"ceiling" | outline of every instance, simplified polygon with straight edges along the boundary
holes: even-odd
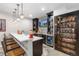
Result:
[[[74,8],[78,8],[79,9],[78,5],[79,5],[78,3],[24,3],[24,14],[26,18],[31,18],[38,17],[38,18],[43,16],[47,14],[46,13],[50,12],[51,11],[57,10],[63,8],[71,9]],[[12,11],[13,13],[13,11],[16,7],[16,3],[0,3],[0,13],[9,14],[9,15],[13,15]],[[45,8],[45,11],[42,11],[41,8]],[[31,13],[33,17],[29,17],[29,16]]]

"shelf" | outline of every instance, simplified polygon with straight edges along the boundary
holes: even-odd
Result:
[[[48,17],[48,29],[47,33],[50,34],[48,33],[53,34],[53,18],[50,18],[53,16],[49,16],[51,17]]]
[[[75,49],[74,51],[70,49],[63,47],[62,47],[61,51],[63,51],[63,52],[68,54],[71,55],[76,55]]]
[[[74,50],[75,48],[75,44],[71,44],[68,42],[64,42],[59,45],[61,46]]]
[[[62,21],[60,22],[56,23],[58,24],[61,23],[65,23],[76,22],[74,21],[63,21],[65,22]]]
[[[38,18],[34,18],[33,21],[33,31],[37,32],[38,30]]]

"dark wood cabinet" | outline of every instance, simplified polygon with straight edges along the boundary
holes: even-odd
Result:
[[[55,49],[63,52],[70,55],[75,55],[73,56],[78,55],[79,57],[79,11],[75,11],[61,15],[57,16],[55,16],[55,31],[56,29],[55,36]]]
[[[43,40],[42,39],[40,40],[34,41],[33,44],[33,56],[41,56],[43,52]]]
[[[42,35],[43,39],[43,43],[46,44],[47,35],[42,34],[44,35]]]
[[[39,19],[38,18],[34,18],[33,21],[33,31],[37,33],[38,31],[38,21]]]
[[[43,43],[46,44],[47,35],[43,34],[34,34],[34,36],[42,37],[43,39]]]

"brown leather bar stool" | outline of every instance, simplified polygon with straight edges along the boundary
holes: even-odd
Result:
[[[16,42],[15,41],[11,41],[9,42],[5,42],[6,46],[14,44],[16,44]]]
[[[13,38],[4,38],[4,39],[6,42],[13,41],[14,41]]]
[[[14,42],[12,38],[12,41],[10,41],[4,40],[5,47],[6,49],[5,48],[6,52],[12,50],[16,48],[19,48],[20,47],[15,40]]]
[[[26,53],[25,52],[21,47],[19,48],[18,48],[11,50],[7,52],[6,51],[6,56],[22,56]]]
[[[5,34],[4,32],[4,40],[7,41],[5,40],[9,41],[13,39],[13,37],[9,34]]]
[[[6,46],[3,40],[2,42],[3,50],[5,54],[5,56],[22,56],[26,53],[25,52],[18,44],[14,44]]]
[[[6,45],[16,44],[14,43],[16,43],[14,39],[11,37],[7,37],[11,35],[6,36],[8,35],[4,34],[4,41]]]
[[[4,33],[4,40],[2,42],[3,49],[5,54],[5,56],[20,56],[25,54],[25,52],[19,45],[13,38],[6,38]]]
[[[12,51],[11,50],[21,47],[17,44],[14,44],[6,46],[6,50],[7,49],[6,51]]]

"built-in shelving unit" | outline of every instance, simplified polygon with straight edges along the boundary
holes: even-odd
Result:
[[[53,11],[48,13],[47,14],[47,26],[48,24],[47,29],[47,35],[46,40],[46,44],[53,47]]]
[[[79,11],[75,11],[61,15],[57,16],[55,16],[55,31],[56,29],[55,36],[55,49],[63,52],[70,55],[79,55]]]
[[[38,18],[34,18],[33,21],[33,30],[36,34],[38,31],[38,21],[39,19]]]
[[[49,12],[51,13],[47,13],[47,26],[48,24],[47,29],[47,34],[53,34],[53,20],[52,15],[53,17],[53,12]]]

